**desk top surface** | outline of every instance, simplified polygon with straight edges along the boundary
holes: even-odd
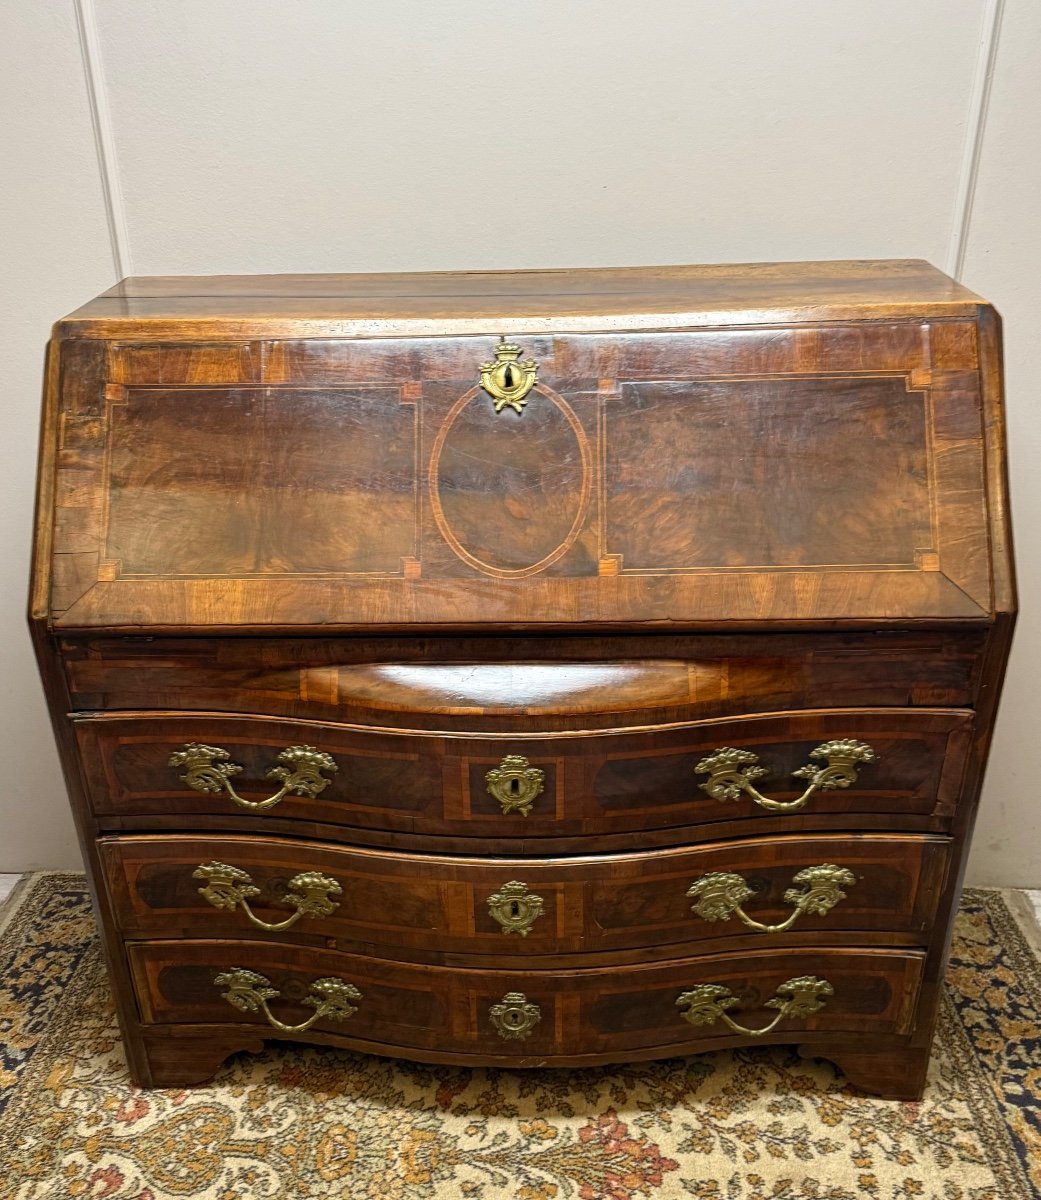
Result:
[[[127,278],[58,323],[60,332],[69,336],[103,337],[326,336],[433,336],[498,333],[537,333],[694,328],[833,320],[873,320],[931,315],[972,316],[982,299],[920,259],[501,271],[365,274],[301,274],[238,276],[164,276]]]

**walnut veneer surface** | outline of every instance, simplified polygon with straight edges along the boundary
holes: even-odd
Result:
[[[1005,484],[999,320],[990,305],[922,262],[890,261],[493,273],[128,279],[56,325],[48,360],[30,621],[92,885],[131,1071],[143,1086],[204,1081],[228,1054],[276,1036],[448,1063],[536,1066],[629,1061],[768,1040],[833,1059],[857,1085],[890,1096],[918,1096],[1015,612]]]

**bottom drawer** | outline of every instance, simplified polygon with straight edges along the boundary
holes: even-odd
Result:
[[[745,1036],[774,1041],[803,1040],[806,1034],[900,1034],[910,1031],[924,955],[911,951],[820,949],[722,954],[645,966],[560,971],[476,970],[400,963],[312,948],[241,941],[167,942],[129,943],[128,951],[145,1024],[243,1024],[265,1026],[265,1035],[307,1039],[312,1029],[322,1040],[406,1057],[410,1049],[435,1049],[469,1063],[517,1058],[532,1063],[568,1057],[659,1047],[662,1054],[684,1053]]]

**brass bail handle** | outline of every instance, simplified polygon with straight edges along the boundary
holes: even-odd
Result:
[[[280,897],[280,902],[296,910],[280,922],[268,922],[257,916],[252,910],[249,901],[261,895],[261,889],[255,885],[251,876],[240,868],[214,860],[200,865],[193,871],[193,878],[203,881],[204,885],[196,890],[210,905],[219,910],[233,910],[240,906],[247,918],[255,926],[270,933],[287,929],[303,918],[322,918],[331,915],[338,906],[343,890],[339,882],[328,876],[309,871],[299,873],[288,880],[286,893]]]
[[[791,801],[777,801],[761,794],[753,783],[770,772],[760,765],[758,755],[750,751],[724,746],[698,762],[694,769],[696,774],[710,777],[698,786],[716,801],[735,801],[744,793],[761,808],[774,812],[789,812],[801,809],[816,792],[850,788],[858,779],[859,766],[876,762],[878,756],[871,746],[858,740],[845,738],[829,741],[814,748],[809,755],[814,762],[793,772],[793,777],[807,781],[808,785],[800,796]],[[815,765],[823,761],[825,766]]]
[[[268,1000],[277,998],[281,995],[268,978],[247,968],[236,967],[217,974],[212,981],[216,987],[228,989],[221,993],[223,999],[242,1012],[260,1012],[274,1029],[284,1033],[293,1034],[305,1031],[318,1021],[339,1022],[347,1020],[357,1012],[357,1006],[350,1002],[363,998],[359,990],[351,983],[332,976],[314,980],[301,1003],[315,1009],[313,1015],[300,1024],[291,1025],[284,1023],[274,1016],[268,1005]]]
[[[746,913],[742,905],[756,894],[742,876],[731,872],[713,872],[702,876],[691,884],[685,894],[696,901],[690,910],[706,922],[725,921],[736,915],[747,927],[763,933],[779,933],[788,930],[802,914],[824,916],[838,903],[846,897],[845,887],[851,887],[857,880],[849,869],[832,864],[821,864],[804,868],[795,874],[792,881],[795,886],[784,892],[784,902],[793,906],[793,912],[783,921],[773,925],[761,923]]]
[[[804,1018],[812,1015],[825,1007],[827,997],[834,995],[834,987],[827,980],[811,976],[791,978],[778,986],[774,997],[766,1002],[763,1007],[777,1009],[777,1014],[768,1025],[758,1028],[746,1027],[734,1021],[726,1010],[740,1007],[740,1002],[727,986],[716,984],[702,984],[682,993],[675,1002],[682,1018],[692,1025],[711,1025],[721,1020],[734,1032],[751,1037],[760,1037],[769,1033],[785,1018]]]
[[[281,782],[279,790],[264,800],[251,801],[238,794],[230,779],[245,769],[230,760],[230,753],[222,748],[196,743],[186,743],[169,757],[168,766],[186,771],[180,777],[192,790],[213,794],[224,793],[238,806],[255,811],[263,811],[276,805],[288,794],[314,799],[332,782],[323,774],[335,774],[339,768],[331,756],[310,745],[290,746],[277,755],[277,764],[266,772],[266,777]]]

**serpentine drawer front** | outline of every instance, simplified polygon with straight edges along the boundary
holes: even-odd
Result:
[[[475,737],[367,729],[214,714],[89,716],[75,720],[97,814],[202,814],[233,819],[261,816],[447,835],[528,838],[542,834],[560,836],[739,821],[758,826],[766,818],[798,812],[824,822],[835,815],[854,813],[868,817],[949,818],[960,782],[972,727],[972,713],[906,709],[812,713],[627,730]]]
[[[57,324],[48,356],[30,623],[93,892],[130,1073],[137,1085],[180,1087],[210,1079],[228,1056],[276,1037],[460,1065],[593,1065],[779,1041],[832,1060],[856,1087],[911,1099],[923,1088],[950,936],[1015,616],[1005,484],[999,320],[988,304],[922,262],[889,261],[432,275],[128,279]]]
[[[126,937],[255,937],[258,927],[275,940],[308,939],[347,947],[369,942],[426,953],[505,955],[557,954],[660,947],[656,957],[684,953],[682,946],[750,935],[753,941],[790,941],[797,936],[885,930],[906,945],[920,942],[932,913],[932,898],[944,875],[949,842],[935,837],[884,835],[854,839],[838,836],[743,840],[690,849],[541,860],[400,854],[256,837],[187,837],[172,835],[104,838],[100,847],[120,926]]]
[[[579,1060],[621,1048],[643,1057],[700,1049],[734,1037],[735,1029],[724,1017],[769,1040],[825,1041],[857,1034],[906,1034],[921,978],[922,954],[908,951],[847,949],[812,952],[755,952],[620,968],[564,971],[513,970],[493,971],[408,964],[305,948],[230,941],[189,943],[145,942],[130,944],[130,960],[145,1023],[260,1026],[263,1037],[292,1036],[305,1024],[345,1045],[361,1048],[406,1047],[443,1062],[461,1054],[461,1061],[504,1061],[557,1056]],[[768,1034],[758,1032],[777,1020]]]

